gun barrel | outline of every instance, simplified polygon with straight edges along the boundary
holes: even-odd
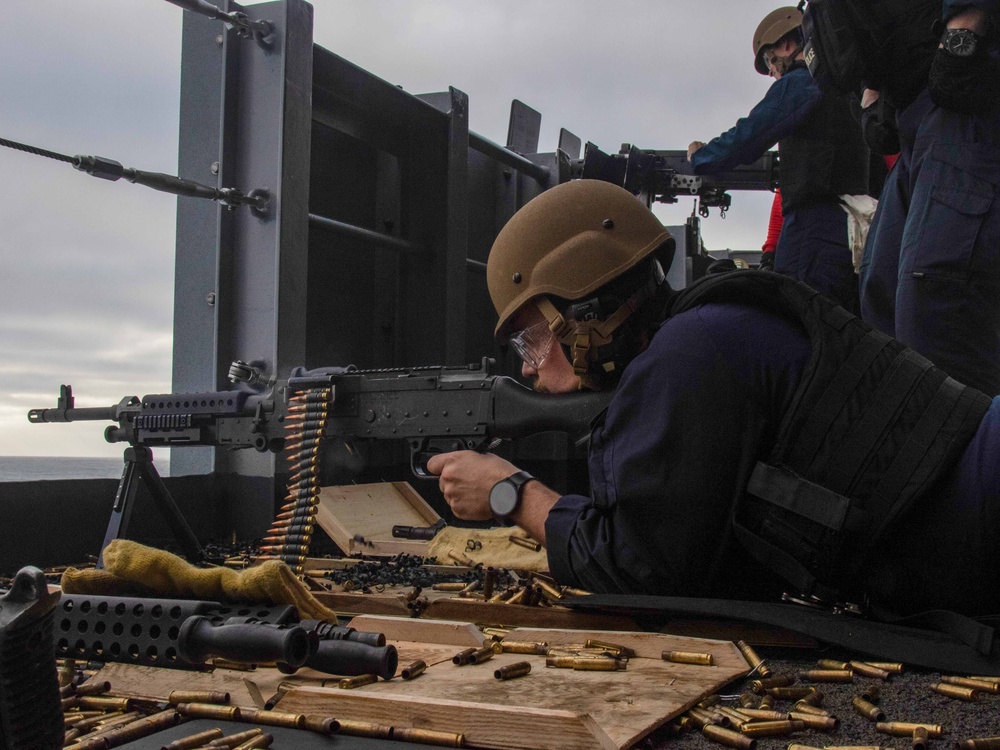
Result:
[[[33,423],[57,422],[92,421],[115,421],[115,406],[108,407],[62,408],[31,409],[28,413],[28,420]]]

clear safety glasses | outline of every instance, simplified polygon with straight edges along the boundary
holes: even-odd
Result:
[[[551,349],[554,337],[547,321],[543,320],[511,335],[508,342],[526,364],[537,370],[544,361]]]

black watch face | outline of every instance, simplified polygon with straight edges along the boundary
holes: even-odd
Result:
[[[496,484],[491,491],[490,496],[490,508],[495,515],[502,518],[509,516],[516,509],[518,502],[518,489],[514,487],[511,482],[505,480]]]
[[[956,56],[965,57],[973,55],[976,49],[977,43],[976,35],[971,31],[964,29],[946,31],[943,47],[951,54]]]

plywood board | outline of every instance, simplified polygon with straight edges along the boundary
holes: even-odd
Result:
[[[503,653],[482,664],[459,667],[444,659],[432,664],[423,675],[412,681],[392,680],[349,690],[308,686],[288,691],[281,703],[282,710],[337,715],[368,721],[462,733],[471,747],[536,749],[549,748],[626,748],[709,694],[750,670],[732,642],[697,639],[652,633],[522,628],[515,631],[512,637],[559,643],[580,642],[590,637],[629,646],[638,652],[623,672],[587,672],[545,667],[545,657]],[[422,638],[428,648],[436,645],[425,640],[457,632],[453,623],[437,632],[418,620],[399,620],[394,629],[404,659],[419,651]],[[716,665],[708,667],[667,663],[659,657],[664,649],[712,653]],[[533,670],[525,677],[505,682],[495,679],[494,672],[499,666],[529,660]],[[379,617],[357,621],[367,629],[378,629]]]
[[[320,491],[316,522],[330,537],[345,554],[385,555],[389,556],[401,553],[422,555],[426,552],[427,541],[396,539],[391,535],[392,525],[403,525],[423,527],[434,525],[440,517],[407,482],[387,482],[381,483],[322,487]]]

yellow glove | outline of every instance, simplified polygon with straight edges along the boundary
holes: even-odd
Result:
[[[258,566],[239,571],[221,567],[199,568],[170,553],[127,540],[114,540],[106,547],[103,554],[105,571],[68,568],[64,573],[61,581],[63,592],[99,595],[132,595],[216,601],[295,605],[302,619],[336,620],[337,615],[318,601],[285,563],[276,560],[268,561]]]

